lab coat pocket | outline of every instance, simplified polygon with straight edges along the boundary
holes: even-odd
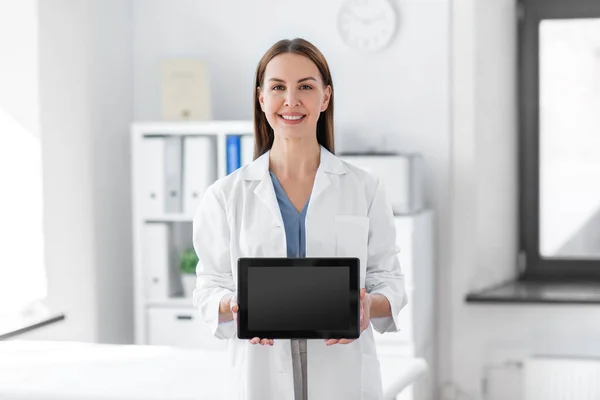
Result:
[[[339,215],[335,217],[336,241],[336,255],[339,257],[356,257],[360,259],[360,275],[361,285],[364,285],[364,280],[366,272],[368,244],[369,226],[369,221],[368,217],[349,215]]]

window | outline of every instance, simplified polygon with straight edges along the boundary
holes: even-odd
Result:
[[[22,309],[28,304],[46,296],[46,278],[44,264],[43,239],[43,229],[42,176],[40,140],[22,126],[6,112],[0,108],[0,314],[15,312]]]
[[[600,279],[600,0],[522,0],[520,5],[521,13],[519,34],[520,106],[520,194],[521,231],[520,244],[525,262],[523,278],[528,279],[573,280]]]

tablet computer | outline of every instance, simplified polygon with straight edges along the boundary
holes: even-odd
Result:
[[[273,339],[356,339],[359,335],[360,310],[359,305],[359,258],[339,258],[239,258],[238,263],[238,303],[237,334],[239,339],[251,339],[255,337]]]

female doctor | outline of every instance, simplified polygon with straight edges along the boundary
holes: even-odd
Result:
[[[193,220],[193,242],[199,258],[194,303],[217,338],[228,339],[232,370],[225,398],[252,400],[360,400],[382,399],[382,384],[372,329],[381,333],[399,331],[398,314],[406,302],[403,276],[398,262],[393,215],[381,182],[369,173],[337,158],[334,154],[334,91],[328,64],[319,50],[303,38],[276,42],[260,60],[256,73],[256,92],[254,96],[255,160],[216,182],[208,188]],[[358,257],[360,261],[361,309],[360,337],[356,340],[312,340],[296,341],[259,338],[239,340],[235,333],[237,261],[240,257]]]

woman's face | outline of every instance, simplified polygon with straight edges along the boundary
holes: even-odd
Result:
[[[275,134],[289,139],[293,138],[316,137],[316,127],[320,113],[326,110],[331,96],[331,88],[328,84],[325,88],[318,67],[309,59],[303,56],[291,53],[284,53],[273,58],[267,65],[262,85],[258,90],[259,101],[267,119]]]

